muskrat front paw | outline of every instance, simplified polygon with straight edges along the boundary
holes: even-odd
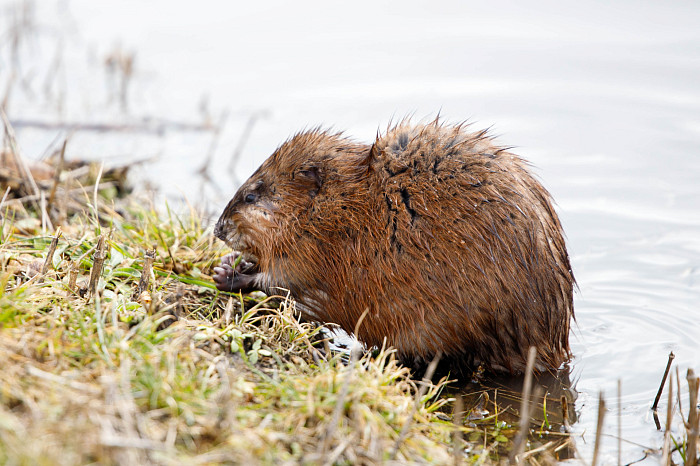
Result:
[[[221,265],[213,268],[214,273],[213,278],[217,288],[222,291],[237,292],[250,290],[254,288],[256,274],[252,274],[244,273],[253,268],[254,264],[241,259],[236,263],[240,253],[234,252],[223,257]]]
[[[255,267],[255,263],[247,261],[241,257],[242,253],[235,251],[229,254],[228,254],[221,259],[223,265],[227,265],[235,268],[236,272],[245,274]]]

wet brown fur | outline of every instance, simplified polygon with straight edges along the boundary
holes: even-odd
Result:
[[[351,333],[364,310],[369,310],[357,337],[368,345],[382,346],[384,337],[404,361],[428,361],[439,351],[463,363],[516,373],[523,370],[529,345],[537,347],[539,371],[558,367],[570,357],[568,338],[573,309],[572,290],[574,281],[561,227],[547,191],[529,172],[525,161],[495,144],[486,132],[471,132],[463,125],[446,125],[436,121],[415,126],[405,121],[393,127],[371,145],[358,144],[340,134],[317,130],[297,134],[282,146],[244,183],[226,208],[217,225],[216,235],[256,262],[255,285],[270,293],[275,286],[289,290],[309,319],[335,323]]]

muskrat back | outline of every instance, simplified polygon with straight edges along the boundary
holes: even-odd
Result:
[[[221,290],[257,288],[271,294],[277,288],[288,289],[307,319],[336,324],[352,333],[361,315],[367,312],[356,336],[370,346],[381,346],[385,338],[405,362],[425,362],[439,352],[471,366],[481,364],[493,370],[523,371],[529,346],[536,346],[538,370],[556,368],[570,357],[568,338],[573,309],[573,277],[561,227],[547,191],[531,173],[521,158],[496,145],[486,132],[469,132],[467,126],[442,124],[437,120],[429,124],[412,125],[404,122],[390,129],[370,145],[360,144],[337,133],[315,130],[298,134],[280,146],[239,189],[216,224],[215,234],[243,255],[245,267],[233,268],[229,260],[216,269],[215,280]]]

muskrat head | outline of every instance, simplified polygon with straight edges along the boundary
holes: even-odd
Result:
[[[244,259],[259,265],[262,270],[279,267],[290,251],[302,236],[310,237],[309,220],[313,214],[315,204],[325,197],[325,182],[336,184],[340,175],[336,160],[355,156],[359,158],[363,148],[337,134],[317,130],[298,134],[280,146],[238,190],[223,212],[215,228],[214,235],[242,254]]]

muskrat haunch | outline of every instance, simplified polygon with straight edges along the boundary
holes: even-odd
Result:
[[[547,191],[529,171],[524,160],[496,145],[486,131],[469,132],[464,125],[446,125],[436,121],[415,126],[403,121],[370,144],[360,144],[340,134],[317,130],[299,133],[280,146],[240,188],[221,215],[214,234],[237,251],[214,270],[217,288],[229,291],[259,289],[268,293],[279,293],[278,288],[287,289],[306,318],[325,323],[334,323],[351,333],[361,315],[369,310],[356,336],[369,346],[381,346],[385,337],[404,362],[426,362],[439,352],[465,364],[514,373],[523,371],[529,346],[537,347],[537,370],[557,368],[570,357],[568,338],[573,311],[573,277],[561,227]],[[243,259],[235,268],[232,261],[240,253]]]

